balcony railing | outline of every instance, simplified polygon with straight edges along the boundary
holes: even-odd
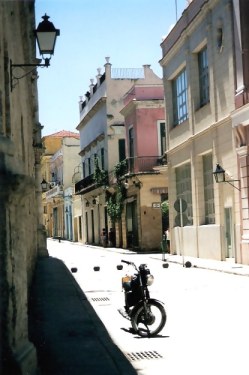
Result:
[[[108,185],[108,175],[106,171],[102,176],[104,178],[102,179],[99,178],[96,182],[96,179],[94,179],[94,174],[92,174],[86,177],[75,184],[75,194],[83,194],[88,191],[91,190],[95,189],[95,188]]]
[[[155,172],[155,167],[160,166],[166,165],[167,161],[166,156],[141,156],[139,157],[131,157],[124,160],[116,165],[113,172],[112,171],[111,177],[109,176],[110,180],[113,181],[122,177],[127,174],[148,173]]]
[[[93,174],[90,175],[81,180],[75,184],[75,194],[79,194],[83,193],[86,189],[93,185],[94,185],[94,181]]]
[[[126,158],[123,162],[119,163],[119,168],[116,168],[116,178],[119,178],[127,174],[134,174],[142,172],[142,173],[151,172],[155,172],[154,168],[158,166],[166,165],[167,163],[166,156],[143,156],[139,157]],[[94,174],[91,174],[75,184],[75,194],[83,194],[102,185],[100,184],[96,184],[94,178]],[[108,180],[109,178],[109,183],[114,181],[114,176],[112,171],[107,179],[103,180],[103,186],[108,184]]]
[[[127,173],[151,172],[155,171],[154,170],[154,167],[161,165],[165,165],[166,163],[166,157],[156,156],[139,156],[141,157],[137,157],[127,158]]]
[[[46,192],[46,199],[48,200],[52,198],[57,197],[63,196],[63,186],[61,185],[57,185],[53,187]]]

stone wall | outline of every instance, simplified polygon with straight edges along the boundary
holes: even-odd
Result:
[[[19,80],[14,77],[19,77],[28,72],[18,67],[13,69],[13,78],[11,83],[10,68],[10,59],[13,64],[35,63],[35,42],[33,30],[35,29],[34,1],[0,1],[0,8],[0,226],[0,308],[0,373],[5,375],[26,374],[36,374],[36,351],[28,336],[28,297],[37,256],[46,249],[46,244],[41,223],[40,160],[42,151],[41,144],[41,127],[38,121],[37,86],[34,72]]]

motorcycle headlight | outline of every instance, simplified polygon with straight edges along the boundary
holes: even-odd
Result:
[[[131,290],[131,279],[133,279],[129,276],[124,276],[126,277],[122,277],[122,286],[125,291],[127,291]]]
[[[148,275],[147,276],[147,285],[150,286],[153,284],[154,280],[154,276],[150,274]]]

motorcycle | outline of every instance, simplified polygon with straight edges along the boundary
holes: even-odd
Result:
[[[157,335],[162,330],[165,325],[167,317],[166,312],[161,301],[159,301],[150,297],[148,286],[152,285],[154,278],[146,264],[142,264],[138,267],[132,262],[122,260],[120,261],[134,267],[136,272],[135,275],[122,277],[122,285],[125,295],[125,305],[124,310],[120,309],[119,311],[122,316],[130,320],[133,330],[142,337],[152,337]]]

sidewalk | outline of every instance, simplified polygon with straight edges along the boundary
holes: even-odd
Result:
[[[144,254],[154,259],[157,259],[163,261],[164,258],[166,262],[180,264],[185,266],[186,262],[190,262],[192,267],[206,269],[211,270],[238,275],[245,276],[249,276],[249,265],[246,265],[235,263],[234,258],[228,259],[225,261],[221,261],[209,259],[198,258],[187,256],[176,255],[157,253],[135,253],[129,250],[120,248],[105,248],[97,246],[89,245],[84,245],[90,247],[103,249],[107,251],[115,252],[123,254],[125,253],[136,254],[141,254],[141,256]]]
[[[192,267],[205,269],[217,271],[231,274],[245,276],[249,276],[249,266],[235,263],[233,259],[224,261],[216,261],[216,260],[196,258],[187,256],[185,257],[178,255],[165,254],[165,258],[168,263],[176,263],[185,266],[186,262],[190,262]],[[162,254],[151,255],[152,258],[161,259],[162,261]]]
[[[104,326],[87,300],[86,297],[63,262],[55,258],[47,257],[38,260],[36,271],[31,294],[29,310],[30,314],[29,324],[30,326],[30,340],[33,341],[37,349],[39,369],[39,375],[115,375],[121,374],[126,375],[134,375],[136,372],[117,346],[113,343]]]

